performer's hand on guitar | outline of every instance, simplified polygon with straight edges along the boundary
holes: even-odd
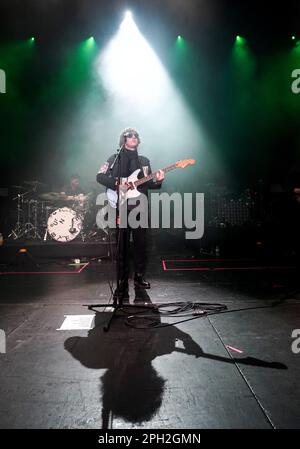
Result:
[[[156,177],[156,181],[158,182],[162,182],[165,177],[165,175],[164,171],[160,169],[157,173]]]

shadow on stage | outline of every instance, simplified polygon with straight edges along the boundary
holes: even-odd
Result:
[[[128,315],[133,314],[135,309],[129,308],[128,313],[115,318],[109,332],[104,332],[103,327],[107,322],[110,312],[96,312],[94,328],[89,331],[87,337],[74,336],[65,340],[65,349],[84,366],[91,369],[106,369],[105,374],[101,377],[100,392],[102,399],[102,429],[112,428],[114,418],[120,418],[132,424],[138,424],[149,421],[157,414],[162,404],[164,392],[167,380],[162,377],[151,363],[158,357],[176,352],[180,352],[198,358],[202,357],[224,363],[249,365],[277,369],[287,369],[287,366],[278,362],[268,362],[253,357],[235,358],[228,356],[227,357],[206,353],[201,348],[190,335],[182,331],[174,325],[158,328],[138,329],[124,325],[124,320]],[[162,324],[158,313],[154,307],[151,320],[158,325]],[[178,366],[178,376],[180,376],[180,366]],[[142,313],[140,308],[137,313]]]

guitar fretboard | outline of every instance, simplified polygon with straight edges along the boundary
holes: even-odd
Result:
[[[134,182],[135,186],[137,187],[141,185],[146,182],[147,182],[156,177],[159,171],[156,171],[147,176],[137,180],[137,181]],[[176,162],[175,164],[169,166],[162,169],[165,173],[166,173],[177,168]]]

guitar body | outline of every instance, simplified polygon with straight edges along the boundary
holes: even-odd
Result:
[[[137,198],[140,194],[140,193],[134,183],[138,180],[138,176],[141,171],[140,169],[136,169],[128,178],[121,178],[121,185],[127,183],[125,182],[132,183],[132,189],[127,190],[126,192],[122,191],[122,189],[119,189],[120,195],[120,205],[121,205],[127,200],[133,198]],[[118,207],[117,206],[118,199],[118,195],[117,191],[111,189],[107,189],[107,196],[109,204],[114,208]]]
[[[139,180],[138,176],[141,171],[140,169],[136,169],[128,178],[121,178],[121,185],[119,189],[120,197],[120,206],[127,200],[131,198],[136,198],[141,195],[137,188],[138,186],[143,184],[154,178],[158,172],[153,173],[140,179]],[[184,160],[178,161],[176,163],[170,166],[163,169],[164,173],[177,168],[185,168],[191,165],[195,165],[196,161],[193,159],[188,159]],[[117,208],[118,196],[118,192],[111,189],[107,189],[107,196],[109,203],[113,208]],[[122,189],[122,185],[124,186]]]

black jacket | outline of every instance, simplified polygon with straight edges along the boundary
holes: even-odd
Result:
[[[116,190],[116,183],[118,176],[119,169],[117,161],[112,170],[110,168],[114,161],[117,154],[114,154],[101,166],[98,172],[97,177],[97,182],[112,190]],[[148,175],[152,173],[149,159],[143,156],[138,155],[137,162],[137,168],[142,169],[138,177],[141,178]],[[138,190],[142,193],[147,195],[148,189],[157,189],[161,188],[162,182],[157,182],[152,179],[139,187]],[[121,159],[121,165],[123,169],[122,177],[129,176],[132,172],[129,168],[126,174],[126,167],[124,173],[124,166]],[[121,155],[122,158],[122,152]]]

